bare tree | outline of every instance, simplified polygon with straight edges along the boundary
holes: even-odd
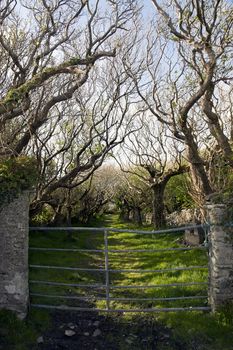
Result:
[[[74,93],[86,82],[95,62],[105,57],[114,57],[116,53],[116,42],[119,37],[117,32],[127,29],[128,24],[134,13],[135,7],[131,1],[127,1],[122,4],[118,1],[105,1],[105,10],[101,7],[99,1],[92,2],[88,1],[61,1],[55,0],[35,2],[23,1],[19,3],[15,1],[1,1],[1,28],[0,37],[2,89],[0,95],[0,130],[2,137],[1,155],[7,155],[12,154],[17,155],[21,153],[28,144],[31,138],[41,126],[45,124],[50,117],[53,108],[72,99]],[[8,135],[7,139],[3,136],[6,131]],[[32,19],[28,23],[26,17]]]
[[[127,81],[128,77],[118,67],[122,56],[129,54],[134,44],[129,40],[130,35],[129,30],[134,31],[136,17],[138,9],[135,1],[129,0],[123,2],[118,0],[94,1],[77,1],[43,0],[38,2],[24,1],[1,1],[0,10],[1,17],[0,46],[1,55],[0,62],[2,88],[0,92],[0,157],[17,156],[23,153],[37,156],[40,178],[32,205],[32,213],[36,214],[43,204],[50,201],[51,193],[61,187],[73,188],[84,182],[102,163],[108,152],[123,140],[128,131],[127,127],[133,114],[129,109],[131,88]]]
[[[36,155],[40,169],[40,180],[38,183],[36,196],[32,203],[32,214],[37,212],[43,204],[51,201],[51,193],[61,187],[68,188],[74,188],[86,181],[101,164],[114,147],[123,142],[126,136],[134,131],[138,127],[133,125],[135,119],[140,110],[131,107],[131,102],[133,105],[132,94],[134,88],[127,75],[120,69],[115,69],[119,62],[109,60],[104,66],[104,71],[97,66],[90,74],[91,79],[85,84],[81,91],[75,93],[72,100],[73,104],[64,102],[60,107],[56,106],[48,123],[38,131],[31,141],[28,146],[27,152]]]
[[[118,182],[114,196],[115,201],[117,207],[119,211],[119,215],[121,220],[128,222],[132,221],[138,225],[143,225],[143,217],[150,201],[150,190],[145,182],[141,180],[141,178],[137,176],[137,169],[133,167],[128,164],[128,167],[118,172]]]
[[[139,130],[129,135],[126,141],[122,146],[128,164],[131,164],[131,166],[123,170],[135,175],[150,188],[152,195],[152,201],[151,206],[153,215],[152,216],[153,225],[157,228],[166,226],[166,221],[164,199],[164,194],[167,183],[172,177],[188,171],[188,166],[184,164],[184,160],[182,157],[182,149],[173,138],[169,137],[169,132],[165,126],[161,127],[160,123],[155,120],[145,115],[142,117],[143,125]]]
[[[153,1],[156,11],[156,17],[151,24],[144,41],[146,50],[138,59],[136,63],[125,61],[126,69],[134,82],[138,93],[146,108],[162,124],[167,126],[177,140],[186,145],[186,157],[190,165],[190,171],[194,191],[199,199],[199,204],[203,205],[206,196],[210,195],[214,190],[209,180],[205,167],[206,163],[199,150],[199,136],[209,128],[216,139],[216,130],[221,131],[223,137],[223,130],[220,126],[220,119],[215,124],[214,129],[209,126],[214,124],[207,115],[204,106],[209,103],[210,92],[214,82],[230,81],[229,68],[223,70],[224,64],[218,65],[224,53],[231,57],[231,53],[229,37],[231,37],[232,29],[230,10],[232,6],[223,1],[188,1],[183,2],[175,1]],[[227,138],[222,137],[222,141],[225,141],[225,153],[230,154],[230,148],[226,144]],[[224,30],[223,20],[227,26]],[[214,57],[213,50],[217,51]],[[201,6],[202,15],[199,14]],[[221,39],[224,43],[220,45]]]
[[[184,136],[186,144],[190,138],[190,125],[187,129],[188,117],[197,103],[203,114],[202,118],[207,124],[212,135],[221,149],[226,160],[232,168],[233,152],[230,143],[229,133],[228,137],[222,124],[225,118],[223,110],[220,106],[219,102],[220,90],[228,90],[227,84],[233,80],[233,71],[232,66],[233,50],[232,37],[233,39],[232,3],[224,0],[190,1],[162,1],[152,0],[159,15],[165,24],[166,35],[175,47],[183,66],[182,78],[187,77],[192,83],[193,91],[187,99],[186,103],[179,104],[179,108],[176,112],[180,118],[180,128]],[[204,180],[203,169],[195,167],[199,178]],[[207,195],[210,189],[206,181],[201,181],[207,185],[202,187]],[[191,155],[197,161],[199,161],[193,146],[188,148],[193,148]],[[176,99],[180,97],[179,91],[176,90]],[[225,106],[230,106],[230,99]]]

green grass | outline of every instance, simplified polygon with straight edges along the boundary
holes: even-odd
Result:
[[[7,310],[0,310],[0,350],[31,350],[36,349],[36,340],[41,334],[50,324],[50,320],[48,312],[41,310],[31,310],[27,319],[23,321],[19,320],[16,315],[12,312]]]
[[[159,350],[170,350],[179,348],[175,344],[182,344],[182,350],[233,350],[232,341],[233,328],[232,313],[232,306],[215,315],[205,312],[177,312],[146,314],[125,313],[122,319],[111,317],[119,322],[119,343],[120,345],[121,331],[125,324],[159,324],[164,325],[170,329],[171,336],[168,344],[162,341],[156,345]],[[28,319],[22,322],[16,319],[11,312],[0,311],[0,349],[22,350],[35,349],[36,338],[49,327],[50,317],[49,311],[38,309],[31,309]],[[112,269],[155,269],[170,268],[182,266],[207,265],[207,253],[203,250],[195,249],[191,251],[177,251],[162,253],[109,253],[109,262]],[[110,273],[110,283],[116,285],[151,285],[187,282],[207,282],[207,269],[199,270],[183,271],[160,273]],[[66,232],[30,232],[30,246],[35,247],[80,248],[104,248],[104,237],[103,232],[97,233],[77,232],[73,234],[72,240],[68,240]],[[178,233],[154,235],[139,235],[127,233],[109,233],[109,249],[136,249],[180,247],[182,234]],[[60,305],[98,307],[105,308],[105,301],[97,301],[96,297],[105,297],[105,290],[74,288],[76,287],[54,286],[31,284],[31,292],[54,295],[77,296],[92,296],[92,300],[87,303],[72,300],[35,297],[30,298],[32,303],[38,303]],[[53,265],[59,266],[104,268],[104,253],[40,252],[31,250],[29,258],[30,264]],[[207,287],[200,285],[185,287],[163,287],[144,290],[135,289],[110,291],[112,297],[152,298],[189,296],[196,295],[207,295]],[[51,270],[30,268],[30,279],[69,283],[80,283],[84,284],[95,283],[105,284],[105,273],[91,273],[76,271]],[[146,308],[206,306],[208,301],[201,299],[200,300],[139,302],[111,301],[111,308]],[[90,226],[126,228],[126,225],[118,220],[117,216],[105,216],[102,221],[94,222]],[[133,225],[127,225],[127,229],[138,229]],[[126,350],[124,343],[119,349]],[[150,226],[142,229],[151,230]],[[142,350],[136,346],[135,349]],[[111,333],[105,336],[110,337]]]
[[[111,269],[133,269],[150,270],[199,265],[203,266],[207,265],[207,254],[204,250],[195,249],[190,251],[181,251],[130,253],[109,253],[109,265]],[[123,286],[130,285],[156,285],[174,283],[207,282],[207,269],[157,273],[146,272],[142,273],[110,272],[110,284]],[[31,232],[30,245],[34,247],[80,248],[103,249],[104,245],[103,232],[88,232],[82,231],[74,233],[72,241],[68,240],[65,232],[49,232],[43,233]],[[176,248],[181,246],[180,241],[183,233],[173,233],[153,235],[146,235],[127,233],[109,232],[109,249],[153,249]],[[104,253],[51,252],[31,251],[30,256],[30,264],[73,267],[104,268]],[[194,295],[199,296],[207,295],[206,285],[199,285],[185,287],[164,287],[145,289],[131,289],[111,290],[111,297],[118,298],[153,298],[190,296]],[[69,271],[38,269],[32,267],[29,279],[68,283],[105,283],[105,276],[104,272],[90,273],[79,271]],[[147,308],[205,306],[207,301],[203,299],[198,300],[158,301],[123,301],[111,301],[111,308]],[[40,293],[66,295],[72,296],[85,294],[87,290],[73,287],[38,285],[31,284],[31,291]],[[79,306],[80,302],[72,300],[71,302],[64,299],[33,297],[32,301],[38,303],[52,303],[56,305],[62,304]],[[98,222],[99,226],[122,228],[126,225],[119,222],[116,216],[107,216],[103,222]],[[105,297],[105,291],[89,290],[87,295]],[[101,308],[105,307],[105,301],[97,301],[95,305]],[[136,229],[132,224],[129,228]],[[151,229],[150,226],[144,229]]]

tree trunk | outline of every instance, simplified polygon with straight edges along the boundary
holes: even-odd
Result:
[[[141,208],[139,207],[134,207],[133,210],[133,219],[135,223],[141,226],[142,224],[142,219]]]
[[[130,220],[130,209],[128,208],[122,208],[120,214],[120,219],[122,219],[124,221],[129,222]]]
[[[213,191],[210,184],[207,174],[205,170],[203,161],[199,155],[198,148],[193,136],[192,131],[187,126],[183,131],[185,136],[185,140],[187,147],[187,157],[190,164],[190,173],[192,181],[194,199],[196,200],[201,207],[204,205],[206,196],[210,195]]]
[[[31,220],[33,218],[42,211],[44,203],[43,205],[43,203],[36,200],[34,201],[30,204],[29,211],[29,216]]]
[[[124,198],[121,204],[120,211],[120,218],[124,221],[129,222],[130,220],[130,215],[131,207],[129,205],[127,200],[125,199]]]
[[[69,187],[67,190],[66,207],[66,223],[68,227],[71,227],[72,208],[71,201],[71,190]],[[72,238],[72,231],[68,230],[67,233],[67,238],[68,240],[72,240],[73,236]],[[72,184],[70,183],[69,183],[70,185]]]
[[[164,199],[165,183],[160,183],[156,184],[153,184],[151,188],[152,188],[153,193],[152,200],[152,211],[153,209],[152,221],[154,228],[160,228],[166,226],[165,208],[164,203]]]
[[[66,213],[66,219],[67,227],[71,227],[72,226],[71,221],[72,212],[72,208],[71,206],[67,206]],[[72,235],[72,231],[68,230],[67,231],[67,238],[68,240],[72,240],[73,236]]]
[[[222,151],[225,158],[231,167],[233,168],[233,152],[229,141],[227,137],[224,133],[222,128],[220,124],[220,118],[218,114],[214,111],[212,99],[214,91],[214,83],[212,83],[206,92],[203,99],[203,111],[206,115],[208,119],[208,126],[210,131],[212,135],[216,140],[218,144],[218,145]]]
[[[58,226],[62,225],[63,222],[64,224],[64,219],[65,219],[63,214],[62,213],[63,204],[60,204],[55,207],[53,207],[54,211],[54,214],[52,219],[52,223],[54,226]]]

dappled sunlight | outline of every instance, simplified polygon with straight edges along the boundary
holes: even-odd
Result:
[[[197,266],[207,266],[207,256],[206,251],[195,248],[191,250],[159,251],[149,251],[154,249],[183,248],[182,241],[182,233],[150,234],[146,235],[126,232],[108,232],[108,246],[109,252],[108,256],[110,285],[110,308],[145,308],[207,306],[207,298],[176,300],[159,300],[163,298],[173,298],[207,296],[206,284],[207,280],[207,269],[201,269],[170,271],[170,269]],[[100,299],[105,299],[105,257],[104,252],[89,252],[88,249],[104,249],[104,237],[103,232],[85,231],[72,232],[72,240],[68,240],[65,232],[31,233],[31,247],[48,247],[68,249],[83,249],[83,251],[30,251],[30,264],[75,268],[80,269],[76,271],[53,269],[31,268],[30,279],[37,280],[71,284],[81,284],[85,287],[57,285],[31,285],[31,292],[43,293],[64,296],[64,300],[58,300],[54,297],[52,301],[54,305],[62,304],[75,306],[81,304],[79,300],[65,298],[65,296],[75,297],[86,296],[95,303],[97,308],[105,308],[105,301]],[[100,226],[125,229],[126,225],[118,221],[117,216],[106,216],[104,221],[100,222]],[[33,296],[33,301],[36,297],[36,302],[51,303],[49,298],[37,296]],[[104,287],[88,288],[88,284],[94,285],[98,284]],[[129,301],[128,298],[141,299],[150,298],[155,300],[137,300]],[[81,269],[94,269],[97,271],[85,271]],[[138,229],[134,226],[130,225],[129,229]],[[185,284],[194,282],[194,285],[186,286]],[[145,252],[131,250],[150,250]],[[179,284],[174,286],[167,286],[170,284]],[[120,270],[131,270],[124,272]],[[114,300],[119,298],[122,300]]]

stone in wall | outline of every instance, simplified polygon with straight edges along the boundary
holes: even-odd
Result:
[[[210,229],[209,236],[209,301],[213,311],[215,311],[228,302],[233,302],[233,227],[229,226],[228,210],[226,205],[220,204],[207,205],[207,207],[209,214]]]
[[[196,221],[200,221],[201,217],[200,210],[196,209],[184,209],[180,211],[176,211],[168,215],[167,216],[167,221],[169,225],[174,226],[181,226],[195,223]]]
[[[29,211],[29,194],[26,192],[9,204],[7,204],[0,208],[0,309],[6,308],[4,309],[12,310],[16,312],[20,318],[24,318],[26,316],[29,302],[28,277],[28,233]]]

